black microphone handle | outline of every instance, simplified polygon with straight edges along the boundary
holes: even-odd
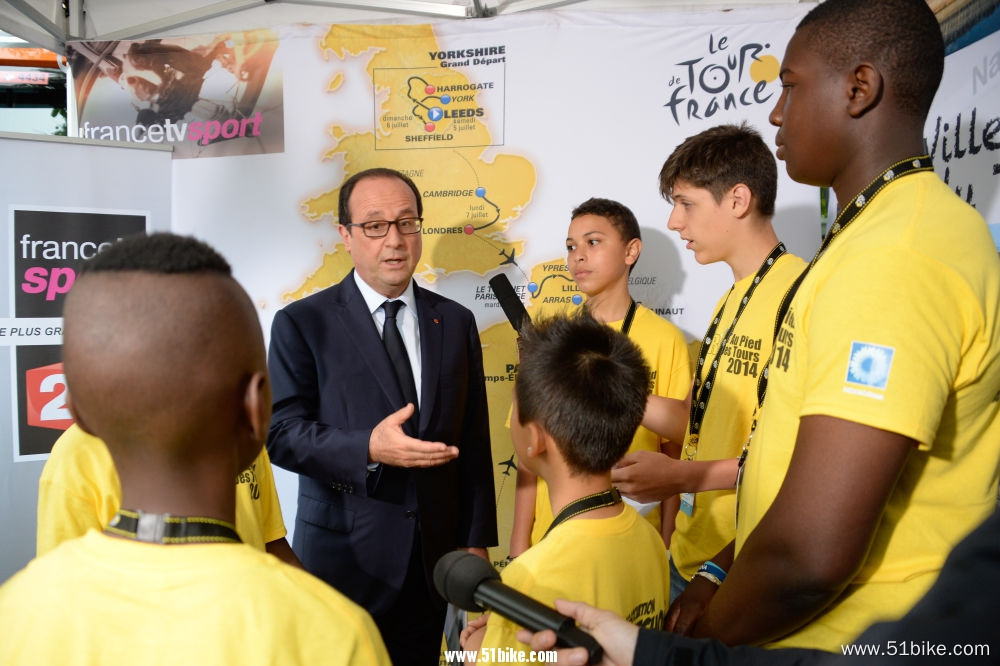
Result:
[[[515,331],[519,334],[526,325],[530,325],[530,318],[524,306],[506,275],[502,273],[495,276],[489,280],[489,285],[502,309]]]
[[[576,626],[574,620],[508,586],[497,580],[485,580],[476,587],[473,593],[474,600],[488,610],[495,612],[507,619],[534,632],[549,629],[557,634],[557,646],[570,647],[583,647],[588,651],[590,665],[599,663],[604,651],[594,638]]]

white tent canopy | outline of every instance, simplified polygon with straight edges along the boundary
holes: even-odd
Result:
[[[732,0],[701,2],[677,0],[360,0],[353,2],[329,0],[222,0],[207,3],[199,0],[4,0],[0,5],[0,29],[34,44],[64,54],[66,42],[76,40],[107,41],[246,30],[296,23],[408,22],[475,19],[534,10],[569,7],[605,11],[631,11],[667,7],[677,10],[723,10],[741,6],[785,4],[811,0]]]

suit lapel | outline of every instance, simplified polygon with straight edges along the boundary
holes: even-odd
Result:
[[[401,408],[405,403],[394,372],[371,314],[364,299],[356,286],[353,270],[341,283],[341,301],[337,313],[343,331],[349,332],[347,343],[353,343],[356,347],[356,352],[368,365],[382,390],[392,403]]]
[[[414,285],[417,305],[421,347],[421,378],[419,422],[419,432],[424,433],[429,424],[430,417],[434,410],[436,400],[442,353],[444,321],[442,315],[430,304],[419,286]]]

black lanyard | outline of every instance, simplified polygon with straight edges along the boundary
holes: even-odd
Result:
[[[684,448],[685,455],[689,460],[694,458],[697,448],[700,428],[709,404],[714,387],[720,359],[740,318],[757,287],[771,268],[786,251],[784,244],[779,242],[772,250],[758,269],[737,310],[718,348],[718,352],[703,383],[700,378],[719,324],[722,319],[728,300],[736,284],[732,286],[722,306],[710,325],[701,343],[689,415],[688,439]]]
[[[909,174],[933,170],[931,159],[927,154],[905,159],[890,166],[871,182],[841,210],[810,263],[791,286],[782,301],[776,317],[774,334],[776,338],[794,296],[806,275],[824,254],[836,236],[855,220],[885,186]],[[740,491],[744,465],[758,421],[758,415],[766,394],[769,368],[777,346],[772,344],[772,350],[764,369],[758,381],[758,404],[753,419],[749,436],[744,445],[738,464],[736,512],[738,517]]]
[[[627,337],[633,322],[637,308],[637,304],[634,299],[630,299],[630,305],[623,322],[620,332]]]
[[[630,305],[622,325],[620,332],[627,337],[633,322],[637,308],[637,304],[634,299],[630,299]]]
[[[240,543],[241,539],[236,531],[235,526],[225,521],[204,517],[182,517],[165,514],[153,514],[120,509],[112,519],[105,531],[115,535],[145,542],[167,544],[212,543]]]
[[[847,205],[843,207],[809,264],[791,286],[783,298],[775,320],[774,336],[775,340],[795,294],[807,274],[825,252],[835,237],[857,218],[876,195],[882,191],[885,186],[906,175],[933,170],[931,159],[927,154],[903,160],[889,167],[870,183]],[[758,408],[763,404],[768,381],[768,370],[776,348],[772,344],[772,350],[765,368],[758,381]]]
[[[618,504],[622,501],[621,496],[617,488],[611,489],[583,497],[573,501],[566,505],[555,517],[543,536],[543,539],[558,525],[569,519],[586,512]]]

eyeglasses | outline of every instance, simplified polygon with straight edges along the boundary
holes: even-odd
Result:
[[[395,225],[400,233],[406,235],[412,235],[420,232],[422,228],[422,217],[408,217],[395,220],[376,220],[359,223],[350,223],[345,226],[352,227],[360,227],[366,237],[373,238],[378,238],[385,237],[388,233],[390,226]]]

